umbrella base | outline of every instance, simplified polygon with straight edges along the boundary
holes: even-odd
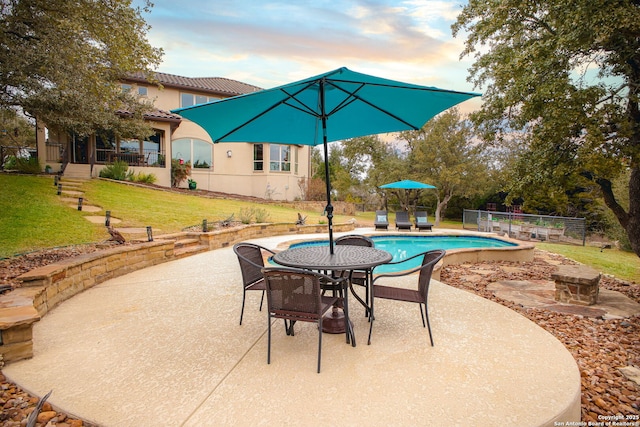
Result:
[[[334,307],[330,314],[322,319],[322,331],[326,333],[335,334],[343,334],[346,332],[345,319],[344,313],[341,309]]]

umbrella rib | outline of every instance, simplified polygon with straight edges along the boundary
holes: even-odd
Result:
[[[333,81],[328,81],[332,86],[348,95],[353,98],[347,98],[332,110],[328,115],[331,115],[350,104],[356,100],[358,100],[383,113],[399,122],[404,124],[412,129],[416,130],[420,129],[420,128],[402,119],[396,115],[386,110],[381,108],[361,97],[357,95],[357,92],[361,90],[366,84],[361,84],[356,90],[351,92],[344,89],[334,84]],[[394,87],[391,85],[379,85],[377,86],[383,86]],[[355,83],[353,82],[344,81],[350,83]],[[366,83],[370,86],[372,84]]]
[[[387,87],[392,88],[405,89],[419,91],[437,92],[457,94],[464,95],[472,95],[476,96],[478,95],[467,92],[457,91],[445,89],[434,87],[418,87],[402,85],[392,84],[387,84],[371,82],[368,82],[364,85],[370,86]],[[353,84],[358,82],[350,80],[346,80],[334,78],[327,81],[330,83],[336,82],[339,83],[346,83]]]
[[[302,105],[306,107],[306,105],[299,101],[296,97],[297,95],[305,90],[309,87],[313,85],[313,83],[308,84],[296,92],[292,93],[291,94],[284,90],[280,90],[280,92],[284,93],[287,97],[277,102],[264,110],[258,114],[252,117],[248,120],[240,124],[225,134],[215,140],[219,142],[225,138],[234,133],[238,130],[251,123],[257,120],[280,105],[285,104],[293,108],[297,108],[299,110],[304,112],[304,110],[288,103],[289,99],[294,99]],[[314,111],[308,109],[312,112]]]

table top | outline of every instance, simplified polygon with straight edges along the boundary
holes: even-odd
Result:
[[[334,245],[334,254],[329,254],[329,246],[306,246],[296,247],[279,252],[274,255],[273,260],[277,263],[289,267],[304,268],[316,270],[351,270],[371,268],[391,261],[392,255],[386,251],[374,248],[362,246],[340,245]]]

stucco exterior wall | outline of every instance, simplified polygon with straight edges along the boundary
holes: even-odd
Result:
[[[157,178],[156,184],[167,187],[171,186],[171,168],[169,159],[173,158],[172,142],[181,139],[192,139],[204,141],[212,145],[212,167],[208,169],[193,168],[191,179],[195,180],[198,189],[278,200],[292,201],[302,198],[298,181],[309,176],[311,146],[291,146],[291,170],[287,172],[269,171],[269,143],[264,144],[263,171],[254,171],[253,155],[254,145],[249,143],[213,143],[208,134],[196,124],[184,118],[179,126],[172,128],[170,123],[162,121],[150,121],[152,128],[164,131],[163,148],[167,161],[165,167],[138,166],[129,165],[137,173],[154,174]],[[180,107],[181,93],[212,95],[211,93],[199,92],[196,88],[158,87],[151,85],[144,85],[147,89],[147,97],[159,110],[168,111]],[[38,152],[44,154],[39,156],[42,168],[49,165],[54,172],[60,170],[61,162],[55,161],[45,154],[52,151],[52,147],[47,147],[44,126],[38,126]],[[49,140],[61,144],[68,144],[68,136],[49,132]],[[97,177],[99,173],[106,165],[102,163],[94,163],[91,173],[91,177]],[[132,90],[137,91],[139,84],[132,84]],[[185,188],[189,185],[185,180],[180,186]],[[91,139],[91,148],[95,147],[95,139]]]

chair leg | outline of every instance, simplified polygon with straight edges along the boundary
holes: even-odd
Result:
[[[419,303],[419,305],[423,327],[426,327],[425,321],[425,317],[423,313],[422,304],[423,303]],[[425,305],[425,309],[426,311],[426,307]]]
[[[322,319],[318,319],[318,333],[319,337],[318,342],[318,356],[317,369],[317,373],[320,373],[321,365],[321,359],[322,339],[322,334],[323,336],[322,327]]]
[[[271,317],[269,313],[268,320],[268,348],[267,363],[270,364],[270,360],[271,340]]]
[[[287,329],[287,335],[291,336],[295,336],[294,331],[295,320],[291,320],[289,321],[289,325],[287,328],[286,323],[286,319],[285,321],[285,326]]]
[[[428,313],[428,308],[426,304],[425,305],[425,309],[424,309],[426,320],[428,330],[429,334],[430,341],[432,348],[434,345],[434,344],[432,336],[432,332],[430,326],[429,318]]]
[[[346,340],[347,344],[351,343],[354,348],[356,344],[355,334],[352,328],[349,315],[348,300],[348,289],[345,289],[343,293],[343,311],[344,315],[345,325]]]
[[[374,312],[374,298],[373,293],[372,291],[371,297],[370,314],[369,323],[370,323],[368,339],[368,345],[372,344],[371,343],[371,342],[373,323],[375,319]]]
[[[246,293],[246,289],[243,289],[243,293],[242,306],[241,310],[240,323],[238,324],[242,325],[243,314],[245,305]]]
[[[261,311],[263,306],[263,303],[266,291],[264,290],[263,290],[261,298],[260,306],[259,311]]]

